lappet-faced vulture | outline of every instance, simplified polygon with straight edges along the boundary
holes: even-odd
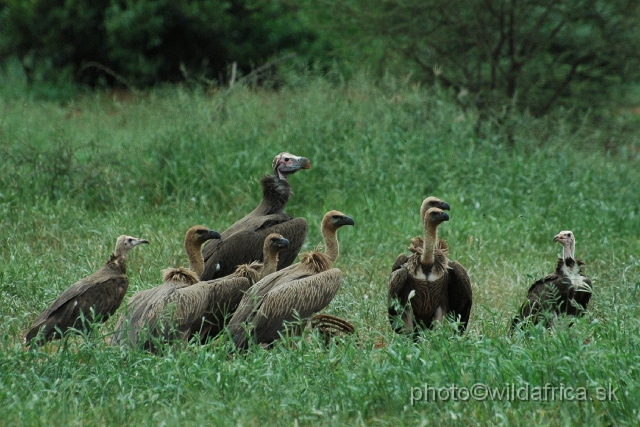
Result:
[[[293,193],[287,177],[301,169],[311,169],[311,162],[306,158],[283,152],[275,157],[273,163],[273,175],[266,175],[261,178],[260,183],[262,187],[263,195],[261,203],[250,213],[235,223],[222,233],[222,239],[207,244],[204,248],[203,253],[205,261],[205,269],[201,280],[208,280],[229,275],[234,271],[237,265],[250,263],[254,261],[263,259],[262,248],[266,236],[272,233],[279,233],[290,242],[290,246],[280,253],[278,268],[282,268],[292,264],[304,243],[308,229],[307,221],[302,218],[294,218],[285,212],[286,205]]]
[[[353,219],[337,211],[330,211],[323,217],[321,228],[325,245],[325,253],[318,250],[304,254],[300,262],[266,276],[252,287],[244,296],[228,327],[237,349],[242,350],[246,349],[250,342],[261,344],[269,344],[278,339],[281,333],[286,333],[287,323],[298,322],[305,322],[331,302],[342,284],[342,272],[337,268],[332,267],[339,254],[339,245],[337,237],[337,230],[344,225],[354,225]],[[296,329],[289,332],[296,333]]]
[[[202,244],[208,240],[220,238],[220,234],[203,226],[194,226],[189,229],[185,236],[184,246],[189,259],[189,269],[180,267],[163,270],[164,283],[159,286],[138,292],[129,299],[127,311],[121,315],[111,340],[112,345],[123,343],[128,339],[131,344],[136,345],[138,341],[138,334],[147,326],[149,334],[144,339],[146,348],[150,348],[150,338],[157,333],[156,326],[158,318],[164,314],[165,307],[176,300],[176,292],[180,289],[198,283],[204,266],[201,250]],[[177,306],[176,311],[180,310],[180,306]]]
[[[122,302],[128,288],[129,280],[126,274],[126,265],[125,260],[129,250],[140,244],[149,242],[143,239],[122,235],[117,239],[115,251],[101,269],[89,276],[82,279],[71,286],[66,290],[35,320],[25,338],[25,342],[28,346],[34,338],[38,337],[37,342],[48,341],[55,338],[60,338],[60,333],[70,328],[82,329],[86,327],[86,322],[99,321],[104,322],[115,312]]]
[[[542,319],[546,319],[546,326],[551,328],[553,316],[563,314],[574,316],[580,316],[585,313],[592,294],[593,288],[591,280],[584,275],[584,262],[574,259],[575,243],[575,234],[570,231],[562,231],[554,237],[554,241],[563,244],[563,256],[557,260],[555,272],[532,284],[528,291],[527,299],[520,309],[512,324],[512,328],[523,321],[537,323]]]
[[[462,265],[448,258],[449,249],[445,241],[438,239],[437,228],[442,222],[450,220],[443,208],[449,210],[449,205],[431,196],[423,201],[420,212],[424,227],[424,238],[413,238],[410,250],[414,253],[408,257],[404,254],[400,254],[395,261],[389,281],[388,298],[388,310],[389,320],[396,333],[410,335],[416,339],[421,329],[432,328],[435,321],[442,322],[445,317],[451,316],[459,322],[459,332],[463,333],[468,323],[472,302],[472,290],[468,274]]]

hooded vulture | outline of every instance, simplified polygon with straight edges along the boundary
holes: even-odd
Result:
[[[472,302],[472,290],[468,274],[462,265],[448,258],[448,246],[444,240],[438,239],[437,228],[441,223],[450,220],[444,209],[449,209],[449,205],[436,198],[430,197],[423,201],[420,211],[424,227],[424,238],[412,238],[412,244],[409,248],[413,253],[408,257],[404,254],[400,254],[395,261],[389,281],[388,298],[388,310],[389,320],[395,332],[401,334],[412,335],[415,339],[421,329],[432,328],[435,321],[442,322],[445,317],[452,316],[459,321],[459,332],[463,333],[468,323]]]
[[[329,211],[323,218],[321,225],[325,246],[325,253],[317,250],[304,254],[300,262],[266,276],[252,287],[244,296],[228,327],[236,347],[240,350],[246,349],[250,342],[261,344],[269,344],[278,339],[281,333],[285,333],[287,323],[300,321],[305,322],[331,302],[342,284],[342,272],[332,266],[339,254],[339,245],[337,237],[337,230],[344,225],[354,225],[354,220],[338,211]]]
[[[194,226],[189,229],[185,236],[184,247],[189,259],[189,268],[171,268],[163,270],[164,283],[156,287],[138,292],[129,299],[127,311],[121,315],[111,340],[112,345],[118,344],[128,339],[134,346],[137,342],[140,331],[146,326],[154,327],[158,318],[162,313],[163,309],[174,300],[176,291],[199,282],[199,278],[202,273],[204,266],[201,250],[202,244],[208,240],[221,238],[219,233],[202,226]],[[146,340],[145,347],[149,347]]]
[[[229,275],[234,271],[237,265],[244,264],[263,259],[262,248],[266,236],[272,233],[278,233],[285,237],[290,243],[289,247],[280,253],[278,268],[283,268],[292,264],[299,252],[306,238],[308,227],[306,220],[302,218],[294,218],[284,212],[286,205],[293,193],[288,180],[288,176],[302,169],[311,169],[311,162],[306,158],[283,152],[274,157],[272,166],[274,174],[261,177],[260,183],[262,187],[263,197],[261,203],[250,213],[236,222],[222,233],[222,239],[208,243],[204,248],[205,269],[201,280],[208,280]]]
[[[28,346],[34,338],[39,337],[36,342],[48,341],[55,338],[60,338],[60,334],[70,328],[80,329],[85,327],[87,322],[97,321],[104,322],[115,312],[122,302],[128,288],[129,279],[126,275],[126,265],[125,260],[129,250],[140,244],[148,244],[148,240],[122,235],[117,239],[115,251],[101,269],[91,275],[80,280],[66,290],[35,320],[25,338],[25,342]]]
[[[553,241],[563,244],[563,256],[557,260],[555,272],[537,281],[529,288],[527,298],[512,323],[512,328],[524,321],[529,321],[537,324],[542,319],[546,319],[546,327],[552,327],[552,315],[564,314],[574,316],[584,315],[591,297],[593,288],[591,280],[584,275],[584,262],[574,259],[575,241],[574,233],[570,231],[562,231],[554,237]]]

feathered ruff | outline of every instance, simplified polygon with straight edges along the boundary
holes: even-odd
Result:
[[[260,274],[264,267],[263,263],[259,261],[254,261],[249,264],[244,264],[238,265],[234,273],[231,275],[237,277],[242,277],[246,278],[250,280],[252,284],[256,283],[260,279]]]
[[[260,179],[260,183],[263,190],[263,200],[269,200],[272,207],[270,212],[263,213],[266,215],[281,212],[284,208],[293,194],[290,184],[285,180],[283,180],[274,175],[265,175]]]
[[[329,256],[321,252],[317,251],[305,252],[307,253],[302,254],[300,263],[309,267],[309,268],[314,274],[329,270],[333,267],[333,262]]]
[[[163,276],[163,280],[165,283],[170,281],[184,284],[188,286],[192,285],[200,281],[197,275],[192,271],[186,268],[182,267],[176,268],[170,268],[162,270]]]
[[[417,236],[411,239],[411,244],[407,247],[412,253],[416,253],[421,255],[424,251],[423,249],[424,241],[422,236]],[[447,242],[443,239],[439,239],[436,245],[435,249],[444,252],[448,258],[449,252],[449,248]]]

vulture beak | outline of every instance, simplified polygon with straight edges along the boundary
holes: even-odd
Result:
[[[350,217],[345,215],[338,220],[337,225],[343,226],[344,225],[348,225],[355,226],[355,224],[354,220]]]
[[[219,232],[213,230],[209,230],[208,233],[208,238],[209,240],[214,239],[221,239],[221,236]]]
[[[304,169],[311,169],[311,163],[309,159],[304,157],[291,157],[289,163],[284,163],[278,167],[278,170],[283,173],[293,173],[299,170]]]
[[[441,207],[440,205],[440,209],[448,211],[450,210],[450,205],[446,202],[442,202]]]
[[[145,239],[143,239],[135,238],[132,243],[132,247],[136,246],[140,244],[149,244],[149,241]]]
[[[290,243],[288,239],[284,238],[282,238],[281,240],[280,238],[279,245],[280,247],[284,248],[288,247]]]
[[[442,212],[441,217],[442,215],[442,220],[445,221],[449,221],[450,217],[449,217],[448,213],[444,212]]]
[[[553,240],[553,242],[560,242],[561,240],[561,238],[559,234],[555,236]]]

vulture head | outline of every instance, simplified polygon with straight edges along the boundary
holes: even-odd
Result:
[[[338,229],[343,226],[348,225],[355,226],[354,220],[350,217],[336,210],[333,210],[326,213],[323,219],[321,226],[323,230],[330,230],[334,231]]]
[[[287,176],[296,172],[302,169],[311,169],[311,163],[308,158],[297,156],[286,152],[282,152],[275,157],[272,164],[274,175],[283,180],[287,181]]]
[[[267,236],[264,243],[264,249],[263,247],[265,253],[270,252],[274,252],[272,251],[278,252],[288,247],[290,242],[285,238],[281,235],[276,233],[272,233]]]
[[[424,217],[425,213],[431,208],[438,208],[444,211],[450,211],[450,205],[446,202],[442,201],[442,200],[432,196],[430,196],[423,201],[421,206],[420,213],[421,217]]]
[[[574,259],[575,239],[574,233],[571,231],[562,231],[555,236],[553,241],[561,243],[563,246],[563,259],[568,259],[566,258]]]
[[[185,247],[188,243],[192,245],[201,245],[205,242],[209,240],[216,239],[220,239],[221,235],[216,231],[210,229],[201,225],[197,225],[190,228],[187,232],[185,238]]]
[[[434,207],[428,209],[424,214],[423,218],[425,226],[436,227],[442,223],[442,222],[449,221],[449,216],[446,212],[439,208]]]
[[[129,250],[136,246],[140,244],[149,244],[148,240],[125,235],[121,235],[117,240],[115,250],[114,252],[115,256],[125,259],[127,255]]]

